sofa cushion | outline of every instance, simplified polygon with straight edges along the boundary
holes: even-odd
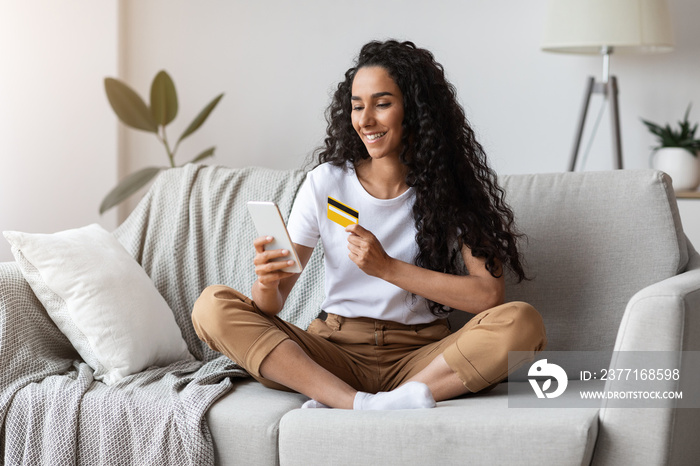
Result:
[[[24,276],[56,325],[67,337],[81,356],[94,370],[94,378],[110,385],[151,366],[164,366],[183,360],[193,360],[168,305],[158,292],[150,278],[113,235],[96,224],[49,234],[31,234],[19,232],[4,232]]]
[[[459,464],[512,464],[540,466],[544,464],[571,465],[589,464],[598,432],[598,408],[562,409],[508,408],[507,384],[500,384],[489,393],[442,402],[435,409],[386,411],[316,410],[294,410],[285,415],[280,424],[280,465],[334,464],[339,465],[371,464],[394,465]]]
[[[621,319],[627,303],[636,292],[647,286],[675,275],[684,269],[688,260],[686,244],[670,179],[663,173],[652,170],[616,170],[618,171],[504,176],[499,180],[506,192],[506,200],[513,209],[519,229],[528,236],[519,243],[530,280],[517,284],[510,277],[507,286],[507,300],[522,300],[530,303],[542,313],[548,336],[548,350],[612,351]]]
[[[278,431],[280,419],[289,411],[300,407],[308,398],[302,395],[270,389],[256,381],[248,379],[234,384],[233,390],[213,404],[207,413],[206,418],[213,438],[216,462],[219,466],[244,464],[257,465],[271,465],[278,464]]]

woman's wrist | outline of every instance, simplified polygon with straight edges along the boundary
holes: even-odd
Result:
[[[402,261],[399,260],[392,257],[388,256],[388,259],[380,274],[379,278],[388,282],[395,284],[397,278],[401,272]]]
[[[262,311],[268,314],[277,314],[281,309],[281,299],[279,289],[279,282],[277,282],[277,286],[272,286],[266,285],[257,280],[253,283],[252,292],[252,298],[258,308]]]

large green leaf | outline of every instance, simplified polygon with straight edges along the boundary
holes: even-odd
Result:
[[[152,83],[150,97],[151,113],[157,124],[165,126],[174,120],[178,111],[178,102],[177,95],[173,80],[163,69],[155,77]]]
[[[120,120],[125,124],[133,128],[157,133],[157,125],[150,111],[140,96],[125,84],[113,78],[104,78],[105,90],[110,104]]]
[[[216,148],[215,146],[205,150],[192,160],[191,161],[190,163],[196,163],[214,155],[214,152]]]
[[[179,138],[178,143],[196,131],[205,121],[221,99],[225,95],[222,93],[210,102],[197,116],[187,128]]]
[[[164,168],[158,167],[147,167],[132,174],[124,178],[104,199],[100,207],[100,214],[117,205],[144,186],[160,172]]]

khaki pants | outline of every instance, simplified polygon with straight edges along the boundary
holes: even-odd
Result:
[[[392,390],[411,378],[427,366],[436,357],[442,353],[450,368],[457,374],[469,391],[476,392],[498,383],[528,358],[508,362],[508,351],[529,352],[530,359],[547,344],[541,316],[532,306],[521,302],[508,303],[480,313],[473,318],[458,331],[451,333],[445,319],[423,325],[408,325],[367,318],[347,318],[330,314],[326,320],[315,319],[305,331],[278,318],[262,313],[249,298],[226,286],[216,285],[205,289],[195,304],[192,316],[194,327],[199,337],[214,350],[222,353],[240,365],[265,386],[283,390],[290,390],[281,385],[263,378],[260,374],[260,366],[267,355],[281,342],[291,338],[315,361],[357,390],[373,393]]]

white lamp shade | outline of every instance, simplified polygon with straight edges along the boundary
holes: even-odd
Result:
[[[667,52],[673,49],[673,35],[668,5],[666,0],[549,0],[542,50],[550,52],[589,54],[600,54],[603,46],[612,47],[615,53],[642,53]]]

